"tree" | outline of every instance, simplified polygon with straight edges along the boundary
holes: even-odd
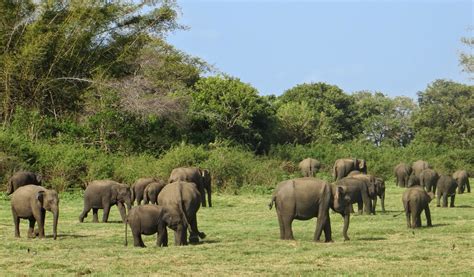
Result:
[[[196,132],[197,138],[203,142],[212,142],[218,140],[229,140],[249,146],[256,151],[260,152],[267,149],[271,142],[271,131],[273,130],[274,116],[274,112],[269,103],[259,96],[257,90],[249,85],[242,82],[239,79],[226,76],[215,76],[201,79],[195,84],[195,90],[192,94],[192,105],[191,112],[194,119],[194,128],[192,133]]]
[[[465,37],[461,39],[462,43],[468,47],[469,48],[469,52],[461,52],[459,57],[460,63],[460,64],[463,68],[463,71],[469,74],[470,75],[469,79],[474,79],[474,74],[473,76],[474,70],[474,55],[472,54],[474,49],[474,39],[473,37],[469,38]]]
[[[464,147],[466,148],[474,146],[474,86],[457,83],[445,80],[437,80],[432,83],[423,91],[418,93],[418,99],[420,110],[415,114],[414,124],[416,132],[416,139],[426,142],[434,143],[439,145],[443,144],[456,147]]]
[[[279,106],[277,112],[277,116],[280,127],[280,134],[283,136],[282,141],[284,142],[304,144],[309,143],[315,138],[315,132],[318,126],[318,119],[315,113],[306,102],[288,102]]]
[[[301,103],[306,102],[311,110],[313,110],[316,118],[325,118],[324,122],[319,120],[320,124],[318,128],[323,127],[324,131],[316,129],[314,135],[318,138],[327,138],[334,142],[353,139],[360,131],[356,112],[354,108],[354,100],[348,95],[343,92],[339,87],[322,83],[311,83],[298,85],[284,92],[280,97],[281,103],[291,103],[289,102]]]
[[[383,141],[394,145],[399,145],[406,146],[411,140],[413,136],[413,130],[411,126],[411,116],[417,105],[410,98],[402,97],[390,98],[379,92],[371,93],[367,91],[363,91],[352,94],[356,102],[356,107],[358,115],[361,119],[362,125],[362,136],[371,141],[376,145],[380,146]]]

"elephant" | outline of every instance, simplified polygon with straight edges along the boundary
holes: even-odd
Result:
[[[145,189],[144,194],[144,203],[146,204],[150,203],[153,204],[157,204],[157,199],[158,195],[166,184],[165,182],[161,181],[156,181],[158,182],[153,182],[148,185]]]
[[[29,224],[28,237],[33,238],[36,236],[34,229],[35,223],[38,222],[38,233],[39,238],[45,238],[44,227],[46,211],[49,211],[53,213],[53,237],[56,241],[57,235],[57,228],[59,213],[59,198],[57,192],[54,190],[49,190],[41,186],[33,185],[27,185],[19,188],[12,194],[11,201],[11,207],[15,229],[15,237],[20,237],[19,227],[21,218],[29,220]]]
[[[417,176],[412,172],[412,173],[409,177],[407,185],[407,187],[420,186],[421,186],[421,183],[419,177]]]
[[[419,178],[420,180],[420,185],[428,192],[434,191],[432,192],[436,194],[436,184],[439,177],[438,173],[432,169],[428,168],[422,171]]]
[[[458,185],[458,189],[457,193],[460,194],[464,193],[464,192],[467,187],[467,192],[470,193],[469,175],[468,174],[466,170],[459,170],[455,172],[454,172],[452,176],[455,180]]]
[[[93,222],[98,222],[98,209],[103,209],[103,215],[102,222],[107,222],[111,206],[117,205],[123,222],[126,220],[126,210],[124,205],[126,205],[129,211],[131,208],[131,192],[129,186],[110,180],[96,180],[89,183],[84,192],[84,207],[82,212],[79,217],[79,221],[82,222],[90,210],[93,209]]]
[[[434,197],[434,192],[427,192],[420,186],[414,186],[406,189],[402,196],[402,200],[406,216],[407,224],[407,228],[414,228],[421,227],[421,213],[424,209],[427,222],[427,226],[430,227],[432,226],[429,204]]]
[[[348,158],[344,159],[340,159],[336,160],[334,165],[332,174],[335,179],[335,180],[339,180],[347,176],[351,171],[356,170],[357,170],[364,174],[367,174],[367,165],[365,160],[361,159],[353,159]]]
[[[445,175],[441,175],[438,180],[437,185],[437,207],[440,207],[440,201],[442,196],[443,200],[442,207],[447,207],[448,197],[449,196],[451,197],[450,206],[450,207],[454,207],[455,196],[456,192],[457,184],[455,180],[450,176]]]
[[[368,179],[350,177],[346,177],[342,179],[335,182],[335,185],[343,187],[345,192],[351,199],[351,204],[356,203],[358,204],[358,210],[359,214],[362,214],[362,210],[366,214],[373,214],[374,210],[372,207],[372,199],[376,196],[375,181],[373,182],[368,181]]]
[[[416,160],[412,165],[412,173],[419,178],[421,173],[424,169],[431,168],[431,167],[428,163],[428,162],[421,160]]]
[[[135,200],[137,201],[137,205],[140,205],[142,200],[144,199],[144,192],[145,188],[151,183],[159,180],[155,178],[139,178],[131,187],[131,201],[132,205],[134,204]]]
[[[158,205],[163,206],[169,206],[173,208],[177,208],[182,211],[190,228],[190,232],[189,243],[199,243],[199,238],[204,239],[206,235],[198,230],[197,218],[196,214],[200,207],[201,196],[194,183],[178,181],[166,185],[158,195]]]
[[[394,173],[396,178],[396,182],[399,187],[408,187],[408,182],[409,178],[412,173],[412,168],[408,165],[404,163],[399,163],[394,169]]]
[[[176,207],[159,206],[157,205],[146,204],[132,208],[126,218],[125,227],[125,246],[128,246],[127,237],[127,225],[129,225],[133,236],[135,247],[146,247],[142,239],[141,235],[151,235],[157,233],[157,240],[156,245],[159,247],[168,247],[168,236],[166,226],[175,232],[175,245],[180,246],[187,245],[187,224],[184,214]]]
[[[205,190],[207,193],[209,207],[212,207],[211,196],[211,176],[208,170],[195,167],[182,167],[173,169],[171,173],[169,178],[168,183],[172,183],[178,181],[183,181],[195,183],[200,193],[201,197],[201,203],[203,207],[206,207],[206,199]]]
[[[285,240],[294,240],[292,228],[292,223],[294,219],[303,220],[308,220],[317,216],[316,230],[314,236],[314,241],[319,241],[323,230],[325,235],[325,242],[331,242],[332,238],[329,211],[330,208],[342,215],[344,219],[343,235],[345,240],[349,240],[347,233],[349,227],[350,215],[350,211],[348,208],[350,205],[350,200],[346,195],[344,189],[340,186],[333,186],[324,180],[308,177],[304,177],[280,182],[273,193],[269,206],[270,210],[275,203],[280,230],[280,239]]]
[[[22,186],[29,185],[34,185],[41,186],[42,184],[42,179],[41,175],[36,174],[32,172],[26,171],[19,171],[12,175],[9,179],[7,183],[7,193],[8,195],[12,194],[15,190]]]
[[[376,186],[375,187],[375,192],[374,194],[370,194],[369,196],[372,202],[371,206],[372,210],[372,214],[375,214],[375,212],[377,201],[377,195],[381,200],[382,212],[385,212],[384,202],[385,198],[385,183],[383,179],[367,174],[357,174],[355,173],[359,171],[353,171],[347,176],[363,180],[370,183],[370,185]]]
[[[321,167],[321,163],[318,160],[310,158],[306,158],[300,162],[298,166],[301,171],[302,175],[305,177],[314,177]]]

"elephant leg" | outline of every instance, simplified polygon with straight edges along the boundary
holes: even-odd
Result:
[[[280,239],[283,240],[285,239],[285,230],[282,217],[280,213],[277,210],[278,224],[279,222],[280,234]]]
[[[117,203],[117,207],[120,213],[122,220],[122,222],[125,222],[126,218],[126,212],[125,205],[123,203],[119,202]]]
[[[289,216],[282,216],[283,221],[284,237],[283,239],[286,240],[294,240],[294,238],[292,230],[292,225],[293,217]]]
[[[137,191],[136,194],[137,207],[139,205],[141,205],[141,203],[144,197],[144,192],[142,191]]]
[[[208,206],[211,207],[212,207],[211,196],[211,189],[209,186],[207,189],[206,187],[208,202]]]
[[[417,211],[417,214],[415,218],[416,218],[416,225],[417,229],[419,226],[420,228],[422,224],[421,217],[421,209],[418,213]]]
[[[429,204],[428,204],[425,209],[425,217],[426,215],[427,225],[428,227],[432,227],[432,224],[430,211]]]
[[[40,220],[38,222],[39,234],[39,238],[45,238],[45,233],[44,229],[45,223],[45,218],[46,212],[45,210],[41,210],[40,215]]]
[[[363,202],[361,201],[356,203],[358,204],[358,213],[360,216],[363,212]]]
[[[417,213],[416,211],[412,211],[411,214],[411,228],[416,228],[417,226]]]
[[[441,207],[440,206],[441,193],[439,189],[436,195],[437,197],[437,207]]]
[[[28,238],[35,238],[36,236],[35,231],[34,233],[34,228],[36,221],[34,217],[33,216],[29,218],[29,225],[28,234]]]
[[[14,220],[15,230],[15,237],[20,237],[19,224],[20,226],[20,219],[17,215],[16,213],[12,208],[13,222]]]
[[[446,192],[444,192],[442,196],[443,197],[443,201],[442,205],[443,207],[447,207],[448,206],[447,202],[448,202],[447,198],[448,196]]]
[[[375,196],[374,200],[373,198],[372,207],[372,214],[374,214],[375,216],[376,211],[375,213],[377,201],[377,196]]]
[[[406,218],[407,224],[407,228],[411,228],[411,218],[410,220],[411,215],[408,203],[405,203],[404,201],[404,206]]]
[[[332,237],[332,233],[330,221],[330,216],[328,215],[326,223],[323,230],[325,235],[325,242],[333,242]]]
[[[132,233],[134,241],[134,246],[137,247],[146,247],[142,239],[140,232],[136,231],[132,231]]]
[[[452,197],[451,195],[450,207],[455,207],[454,203],[455,199],[455,194],[453,193]]]
[[[326,225],[328,218],[324,216],[326,215],[319,213],[316,222],[316,229],[315,231],[313,240],[316,241],[320,241],[320,238],[323,231],[326,227]]]
[[[91,208],[87,203],[84,203],[84,207],[82,212],[79,217],[79,222],[83,222],[84,220],[84,218],[86,218]]]
[[[108,219],[110,211],[110,204],[108,203],[104,204],[103,205],[103,215],[102,222],[105,223],[109,220]]]
[[[163,226],[163,224],[159,224],[157,234],[157,246],[160,247],[167,247],[168,245],[168,235],[166,227],[167,226]],[[187,233],[187,230],[184,230],[185,234]]]
[[[204,187],[202,184],[199,187],[199,191],[201,194],[201,203],[202,207],[206,207],[206,197]]]
[[[94,208],[92,209],[93,211],[93,221],[94,223],[98,223],[99,222],[98,217],[98,208]]]
[[[195,243],[199,242],[199,238],[203,239],[204,238],[206,237],[205,233],[201,232],[199,232],[197,225],[197,220],[196,215],[195,213],[189,221],[190,227],[190,235],[189,240],[191,243]]]

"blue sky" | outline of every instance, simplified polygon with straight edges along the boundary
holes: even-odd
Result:
[[[472,36],[468,29],[473,23],[473,1],[333,1],[237,0],[231,1],[177,0],[182,12],[179,22],[188,26],[189,30],[176,32],[168,36],[168,41],[179,49],[189,54],[202,58],[222,72],[238,78],[258,89],[261,95],[273,94],[278,95],[297,84],[313,82],[324,82],[336,85],[349,93],[361,90],[380,91],[390,96],[406,95],[415,99],[417,91],[424,90],[429,83],[439,78],[443,78],[469,84],[467,75],[461,71],[458,60],[459,52],[466,49],[459,40],[464,36]]]

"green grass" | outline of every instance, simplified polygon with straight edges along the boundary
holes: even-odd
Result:
[[[394,217],[402,209],[401,196],[403,189],[394,187],[393,182],[387,182],[386,213],[373,216],[359,215],[352,216],[349,232],[352,241],[344,242],[342,236],[342,218],[337,214],[331,214],[331,219],[334,243],[316,243],[312,241],[316,221],[294,221],[293,228],[296,241],[279,241],[279,230],[275,210],[268,210],[269,195],[254,195],[247,193],[241,195],[215,194],[213,208],[201,208],[198,213],[199,228],[208,235],[202,244],[179,247],[171,245],[167,248],[155,248],[156,236],[144,236],[145,243],[148,247],[144,249],[123,246],[124,238],[124,225],[119,223],[97,224],[91,223],[91,213],[82,224],[78,222],[78,216],[82,209],[81,195],[61,194],[59,232],[58,241],[52,239],[51,213],[47,213],[46,228],[47,239],[26,239],[27,221],[22,221],[20,238],[15,238],[8,197],[0,197],[0,276],[13,275],[51,275],[55,274],[78,275],[146,274],[161,275],[271,275],[357,274],[372,275],[434,275],[449,274],[474,275],[473,255],[474,251],[474,193],[455,196],[457,208],[437,208],[435,199],[430,203],[434,228],[407,229],[404,214]],[[116,222],[121,217],[114,206],[109,220]],[[424,227],[426,220],[422,217]]]

